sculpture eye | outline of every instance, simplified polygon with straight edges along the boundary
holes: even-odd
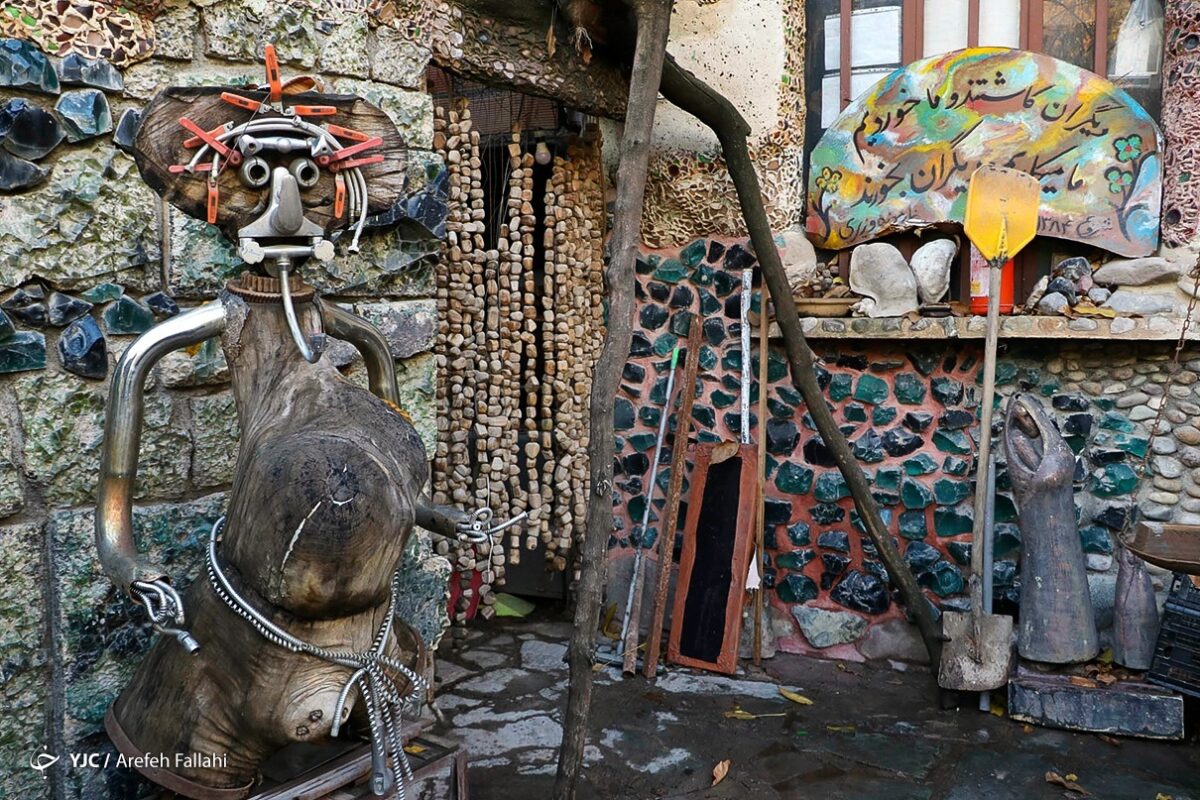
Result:
[[[320,177],[320,171],[316,163],[309,158],[303,157],[293,160],[289,166],[289,170],[301,188],[310,188],[316,184]]]
[[[270,167],[264,159],[256,156],[245,159],[239,170],[239,177],[244,185],[253,189],[260,189],[266,186],[270,179],[271,171]]]

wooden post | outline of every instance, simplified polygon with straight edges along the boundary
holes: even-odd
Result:
[[[563,740],[552,798],[556,800],[573,800],[582,764],[593,685],[592,664],[604,582],[606,549],[612,530],[612,509],[614,432],[613,410],[622,372],[629,354],[635,305],[634,288],[634,265],[640,239],[641,217],[649,163],[651,138],[668,36],[673,0],[639,0],[632,4],[638,24],[625,126],[621,140],[609,265],[604,276],[610,305],[605,342],[595,367],[590,405],[590,490],[580,578],[575,595],[574,627],[568,651],[570,681],[563,727]]]
[[[760,666],[762,657],[762,619],[764,606],[763,585],[761,581],[765,542],[765,476],[767,445],[766,428],[767,410],[769,345],[768,332],[769,326],[768,301],[765,280],[760,290],[759,331],[759,365],[758,376],[759,382],[756,507],[755,526],[755,547],[756,569],[760,577],[760,583],[754,595],[754,629],[752,659],[755,666]]]

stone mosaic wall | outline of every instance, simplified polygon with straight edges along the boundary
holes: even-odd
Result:
[[[275,40],[286,76],[318,73],[333,90],[359,92],[391,114],[411,147],[411,189],[420,192],[393,216],[416,216],[435,232],[446,211],[440,160],[431,153],[432,105],[422,83],[428,52],[334,3],[188,2],[169,0],[155,16],[140,18],[136,51],[121,51],[113,64],[47,57],[47,53],[86,52],[57,21],[6,20],[0,42],[0,180],[15,181],[0,196],[0,615],[0,797],[135,797],[143,790],[128,772],[71,770],[65,759],[42,776],[27,767],[34,754],[106,750],[102,715],[152,640],[141,611],[117,593],[98,568],[93,544],[94,498],[108,376],[121,352],[146,328],[184,308],[209,299],[242,265],[211,227],[165,208],[141,181],[132,160],[122,149],[136,127],[136,115],[114,124],[169,84],[261,81],[261,46]],[[142,546],[183,585],[195,574],[209,526],[223,510],[239,443],[227,367],[215,340],[164,359],[149,380],[135,523]],[[432,346],[437,326],[432,267],[439,243],[429,231],[409,221],[368,234],[360,253],[340,257],[304,277],[382,327],[395,353],[403,400],[431,454],[436,434],[432,411],[436,369]],[[431,555],[426,545],[410,559],[421,596],[408,598],[409,614],[429,639],[440,635],[449,564]],[[336,342],[327,355],[365,387],[365,369],[353,348]],[[88,116],[72,128],[64,100],[86,91]],[[103,4],[71,2],[71,15]]]
[[[871,484],[888,526],[930,600],[940,608],[965,609],[979,400],[982,342],[863,341],[850,338],[844,321],[826,320],[823,337],[810,340],[819,360],[818,381]],[[1137,507],[1146,519],[1200,522],[1200,350],[1186,349],[1178,369],[1171,360],[1172,343],[1004,341],[997,371],[999,402],[1019,391],[1034,393],[1051,409],[1077,457],[1074,498],[1101,624],[1110,620],[1115,573],[1112,536]],[[765,579],[771,598],[772,626],[779,648],[844,659],[915,657],[921,649],[914,630],[904,622],[886,572],[857,518],[846,485],[791,384],[781,340],[774,340],[768,358],[768,387],[752,382],[752,437],[767,439],[766,538],[768,552]],[[662,454],[650,525],[640,530],[656,433],[662,415],[671,349],[684,341],[691,316],[702,315],[704,336],[693,416],[694,438],[702,443],[736,439],[740,429],[740,272],[756,263],[743,243],[697,240],[683,249],[646,254],[638,263],[639,322],[614,415],[617,433],[617,521],[610,552],[613,560],[625,560],[637,545],[653,545],[669,479],[670,442]],[[1000,609],[1015,607],[1020,578],[1020,534],[1000,446],[998,476],[995,583]],[[628,570],[617,564],[610,587],[618,598]],[[767,391],[768,419],[756,420],[759,391]],[[1148,427],[1163,404],[1162,436],[1152,436]],[[1143,456],[1149,451],[1149,474],[1139,479]],[[750,369],[759,374],[757,342]]]

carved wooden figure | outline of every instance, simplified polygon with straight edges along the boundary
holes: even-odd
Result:
[[[1022,658],[1048,663],[1071,663],[1092,659],[1099,651],[1099,641],[1087,580],[1086,563],[1076,525],[1072,486],[1074,455],[1039,402],[1030,395],[1014,395],[1009,402],[1004,438],[1008,472],[1015,496],[1022,539],[1021,587],[1018,650]]]
[[[145,606],[161,637],[109,712],[105,726],[124,754],[228,754],[223,761],[146,766],[143,774],[188,798],[245,797],[266,758],[291,742],[319,742],[352,727],[372,741],[371,790],[380,795],[403,787],[407,764],[399,744],[401,708],[419,704],[424,683],[414,669],[422,647],[419,636],[392,620],[399,587],[394,575],[415,522],[446,535],[461,535],[480,518],[424,502],[419,493],[429,477],[425,448],[399,406],[392,358],[381,333],[364,320],[320,298],[297,274],[307,260],[332,258],[331,231],[349,225],[356,239],[366,215],[391,208],[402,192],[403,141],[382,111],[355,97],[288,93],[268,45],[268,84],[263,90],[166,89],[149,107],[134,146],[141,173],[158,192],[185,211],[217,223],[238,243],[242,257],[262,271],[233,279],[217,300],[155,326],[127,349],[114,373],[107,412],[96,535],[100,559],[111,579]],[[168,352],[219,335],[230,367],[242,437],[227,517],[213,532],[208,569],[180,599],[162,568],[142,560],[133,541],[131,511],[145,378],[155,362]],[[372,392],[351,385],[322,354],[326,335],[349,341],[363,352]]]

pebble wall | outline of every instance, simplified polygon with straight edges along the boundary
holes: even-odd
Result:
[[[1102,625],[1110,621],[1115,577],[1113,534],[1136,509],[1146,519],[1200,522],[1200,352],[1190,348],[1173,364],[1173,343],[1004,341],[996,371],[1000,407],[1015,392],[1029,392],[1046,404],[1076,455],[1075,502],[1094,598]],[[871,484],[886,523],[929,599],[939,608],[964,609],[968,604],[965,576],[969,570],[982,348],[981,342],[911,342],[841,338],[829,333],[809,341],[818,357],[818,381]],[[894,620],[902,616],[894,589],[856,515],[847,488],[791,383],[781,339],[772,341],[768,358],[767,419],[757,421],[758,381],[752,383],[752,437],[767,439],[765,580],[773,608],[772,627],[779,648],[846,659],[914,657],[914,633]],[[695,441],[736,440],[740,426],[740,272],[756,263],[745,243],[699,239],[681,250],[647,252],[638,263],[638,316],[631,353],[615,410],[617,519],[609,553],[622,562],[636,545],[653,545],[669,479],[670,441],[661,456],[651,522],[643,532],[640,525],[672,348],[684,342],[690,317],[701,314],[704,333],[693,418]],[[998,604],[1015,608],[1020,581],[1020,533],[1000,446],[994,579]],[[1163,403],[1162,435],[1152,436],[1148,426]],[[619,565],[610,588],[628,579]],[[1140,478],[1142,458],[1149,452],[1149,474]],[[757,329],[751,371],[758,375]]]
[[[417,216],[426,228],[409,222],[370,233],[356,256],[345,253],[305,278],[382,327],[396,356],[403,401],[431,453],[436,435],[433,417],[436,367],[432,348],[437,327],[432,268],[446,206],[440,159],[432,154],[432,102],[423,89],[428,52],[357,10],[350,14],[337,3],[190,2],[169,0],[156,15],[136,21],[137,38],[117,43],[119,67],[100,61],[81,74],[79,62],[47,57],[46,52],[85,53],[53,19],[37,17],[47,4],[24,3],[30,11],[1,29],[0,48],[0,145],[10,137],[30,168],[11,159],[12,147],[0,149],[0,180],[25,182],[0,193],[0,699],[0,796],[25,799],[139,797],[141,783],[126,770],[73,770],[66,757],[42,776],[27,766],[35,754],[106,751],[102,717],[152,640],[142,612],[118,593],[99,569],[92,543],[95,493],[108,378],[121,352],[148,326],[209,298],[242,266],[215,229],[167,209],[141,181],[131,157],[125,151],[137,117],[116,123],[168,84],[262,81],[262,45],[276,40],[286,78],[299,73],[320,74],[332,89],[360,93],[389,113],[409,144],[411,197],[395,216]],[[196,573],[210,525],[223,511],[237,453],[237,426],[227,367],[216,341],[170,355],[153,372],[149,381],[134,525],[143,548],[183,587]],[[443,630],[449,563],[428,553],[412,552],[414,591],[402,612],[432,642]],[[78,136],[40,138],[52,108],[67,127],[63,98],[83,73],[96,116],[76,119]],[[328,353],[356,383],[366,384],[365,369],[353,348],[336,342]],[[115,14],[110,4],[78,0],[72,8]],[[40,140],[51,145],[42,156],[28,146]]]

